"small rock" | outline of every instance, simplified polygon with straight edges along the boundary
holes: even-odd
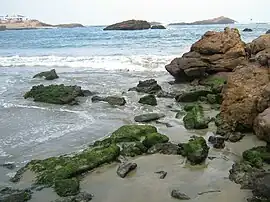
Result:
[[[153,29],[165,29],[167,28],[162,25],[154,25],[150,28]]]
[[[174,198],[181,200],[190,200],[191,198],[185,194],[178,190],[174,190],[171,192],[171,196]]]
[[[53,202],[90,202],[92,200],[93,196],[94,195],[84,192],[83,192],[79,193],[79,194],[75,196],[71,196],[58,199]]]
[[[246,28],[242,31],[245,32],[252,32],[253,30],[249,28]]]
[[[42,72],[40,73],[35,75],[33,78],[41,77],[45,77],[45,80],[53,80],[59,78],[59,77],[56,72],[55,69],[51,69],[53,70]]]
[[[158,85],[156,80],[152,79],[148,80],[142,81],[139,81],[139,84],[135,87],[128,90],[131,91],[135,91],[145,93],[151,94],[155,94],[162,90],[162,88]]]
[[[160,143],[155,145],[149,149],[148,149],[147,153],[149,154],[153,154],[158,153],[168,155],[176,155],[180,154],[180,147],[176,144],[174,144],[170,142],[166,143]]]
[[[157,124],[161,124],[167,126],[165,127],[169,128],[174,126],[169,123],[158,121],[156,121]]]
[[[137,164],[136,163],[127,162],[120,164],[120,165],[117,170],[118,177],[119,175],[121,178],[125,178],[127,174],[133,170],[135,170],[137,168]]]
[[[146,114],[143,114],[135,117],[134,120],[137,122],[148,122],[157,120],[161,118],[164,118],[165,116],[164,114],[156,113],[150,113]]]
[[[175,98],[176,94],[171,92],[167,92],[162,90],[157,93],[157,97],[164,98]]]
[[[159,174],[160,174],[160,179],[164,179],[167,175],[167,172],[163,171],[159,171],[154,173]]]
[[[3,163],[5,164],[0,164],[0,167],[2,167],[6,168],[10,170],[14,170],[12,169],[16,168],[15,164],[11,163]]]
[[[213,147],[217,149],[223,149],[225,146],[225,138],[221,136],[210,136],[208,140],[212,145],[213,143]]]
[[[213,160],[217,158],[218,157],[215,157],[211,156],[213,157],[208,157],[209,160]]]
[[[117,105],[122,106],[126,104],[126,100],[122,97],[112,96],[105,97],[96,96],[92,97],[92,102],[97,102],[102,101],[107,102],[112,105]]]
[[[270,34],[270,30],[269,30],[265,32],[267,33],[265,34]]]
[[[233,132],[235,133],[231,133],[229,137],[229,141],[231,142],[235,142],[234,143],[239,141],[246,135],[240,132]]]
[[[157,101],[155,95],[149,94],[151,95],[147,95],[141,98],[140,97],[139,103],[148,105],[155,106],[157,105]]]
[[[84,97],[92,96],[96,94],[98,94],[98,92],[94,92],[87,90],[82,90],[82,93]]]
[[[194,90],[186,92],[184,92],[176,96],[175,98],[177,102],[193,102],[198,101],[198,99],[202,96],[208,96],[206,95],[213,93],[209,90],[205,89],[194,89]]]

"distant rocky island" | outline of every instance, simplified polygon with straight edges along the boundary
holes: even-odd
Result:
[[[168,25],[203,25],[220,24],[233,24],[238,21],[236,21],[232,19],[227,17],[222,16],[220,17],[214,18],[212,19],[197,21],[189,23],[184,22],[176,23],[172,23]]]
[[[149,22],[142,20],[129,20],[125,21],[113,24],[106,27],[102,30],[135,30],[139,30],[154,29],[166,29],[163,25],[159,24],[156,23],[158,22],[150,23]]]

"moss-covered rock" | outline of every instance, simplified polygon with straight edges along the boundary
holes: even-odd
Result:
[[[79,96],[83,96],[83,93],[80,86],[66,86],[62,84],[60,85],[51,85],[47,86],[41,85],[37,86],[33,86],[31,90],[24,95],[25,99],[29,98],[33,98],[35,102],[42,102],[54,104],[77,104],[76,98]]]
[[[62,197],[71,196],[77,195],[79,193],[80,189],[79,181],[75,178],[73,179],[66,179],[56,180],[55,183],[54,187],[55,191],[58,195]]]
[[[180,151],[181,155],[187,157],[187,158],[190,162],[193,165],[200,164],[204,162],[208,155],[209,149],[205,140],[203,137],[192,137],[189,141],[188,143],[183,143],[179,144],[180,148]]]
[[[125,125],[121,127],[114,132],[112,133],[111,137],[112,141],[116,143],[123,142],[132,142],[141,141],[143,137],[147,136],[148,134],[157,133],[157,131],[156,127],[149,125]]]
[[[147,114],[143,114],[141,115],[135,116],[134,120],[137,122],[141,122],[142,123],[148,122],[155,121],[161,118],[164,118],[165,116],[165,114],[159,113],[145,113]]]
[[[258,168],[260,168],[262,167],[264,162],[269,163],[270,163],[270,153],[267,149],[267,147],[263,147],[263,146],[261,147],[256,147],[249,150],[247,150],[244,152],[243,153],[243,159],[248,162],[251,166]]]
[[[207,118],[205,118],[202,107],[200,105],[196,104],[191,110],[189,110],[183,120],[185,128],[188,129],[203,129],[208,128],[208,124],[210,120]]]
[[[217,99],[216,95],[212,94],[208,94],[207,96],[207,100],[209,104],[213,104],[217,103]]]
[[[134,157],[138,155],[141,155],[147,151],[147,148],[142,144],[144,143],[138,142],[132,142],[130,143],[124,143],[121,145],[122,149],[121,151],[121,155],[126,156]]]
[[[0,188],[0,201],[3,202],[25,202],[31,199],[32,191],[29,189],[22,190],[14,189],[13,189],[9,187],[5,187],[7,188]]]
[[[191,103],[190,104],[186,104],[184,107],[184,110],[187,112],[192,110],[196,105],[197,104]]]
[[[113,140],[109,137],[101,140],[99,140],[95,141],[93,145],[95,147],[107,147],[111,145],[112,141]]]
[[[201,83],[204,85],[209,86],[211,87],[212,93],[216,94],[221,93],[223,87],[226,83],[226,79],[225,77],[215,76],[211,76],[207,78]]]
[[[161,143],[165,143],[169,141],[169,138],[167,136],[157,133],[150,133],[152,134],[148,134],[143,141],[144,142],[142,142],[145,147],[149,148],[155,145],[156,144]]]
[[[155,106],[157,105],[157,101],[155,95],[149,94],[151,95],[147,95],[141,98],[140,97],[139,103],[148,105]]]
[[[175,98],[177,102],[193,102],[198,101],[199,97],[203,96],[207,96],[207,95],[212,93],[211,90],[209,90],[204,88],[202,89],[194,89],[190,91],[186,92],[184,92],[176,96]]]

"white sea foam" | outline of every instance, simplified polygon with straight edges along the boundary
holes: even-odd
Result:
[[[121,56],[81,56],[77,57],[69,56],[66,57],[62,56],[52,56],[38,56],[24,57],[20,56],[0,57],[0,66],[7,67],[35,67],[39,66],[46,67],[61,67],[84,68],[94,69],[117,70],[144,71],[146,70],[155,71],[163,71],[165,65],[169,63],[173,58],[178,57],[174,55],[169,56],[147,55]]]

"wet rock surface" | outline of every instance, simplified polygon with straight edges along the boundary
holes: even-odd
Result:
[[[130,172],[136,169],[137,168],[137,164],[135,163],[129,162],[125,162],[120,165],[119,166],[117,170],[117,175],[122,178],[125,178],[129,172]]]
[[[0,201],[3,202],[25,202],[31,199],[31,196],[32,192],[28,189],[22,190],[14,189],[7,187],[6,188],[0,189]]]
[[[129,21],[125,21],[108,26],[103,30],[140,30],[149,29],[151,27],[150,23],[146,22],[148,21],[136,20],[127,20]]]
[[[103,97],[97,96],[93,96],[92,98],[92,102],[99,102],[101,101],[106,102],[112,105],[116,105],[123,106],[127,103],[126,102],[125,98],[121,97],[113,96]]]
[[[147,95],[141,98],[140,97],[139,103],[148,105],[155,106],[157,105],[157,101],[155,95],[150,94],[152,95]]]
[[[221,136],[210,136],[208,140],[213,146],[214,148],[219,149],[223,149],[225,146],[225,138]]]
[[[40,78],[44,77],[46,81],[47,80],[53,80],[59,78],[59,77],[56,72],[55,69],[52,69],[52,70],[39,73],[32,77],[35,78]]]
[[[161,91],[162,90],[161,86],[157,84],[157,81],[153,79],[148,79],[150,80],[140,81],[139,80],[139,84],[135,87],[128,90],[131,91],[135,91],[143,93],[151,94],[155,94]]]
[[[75,196],[71,196],[58,199],[53,202],[88,202],[92,200],[93,199],[93,195],[85,192],[83,192],[79,193],[79,194]]]
[[[157,120],[165,117],[165,115],[160,113],[147,113],[149,114],[144,114],[136,116],[134,119],[136,122],[149,122]]]

